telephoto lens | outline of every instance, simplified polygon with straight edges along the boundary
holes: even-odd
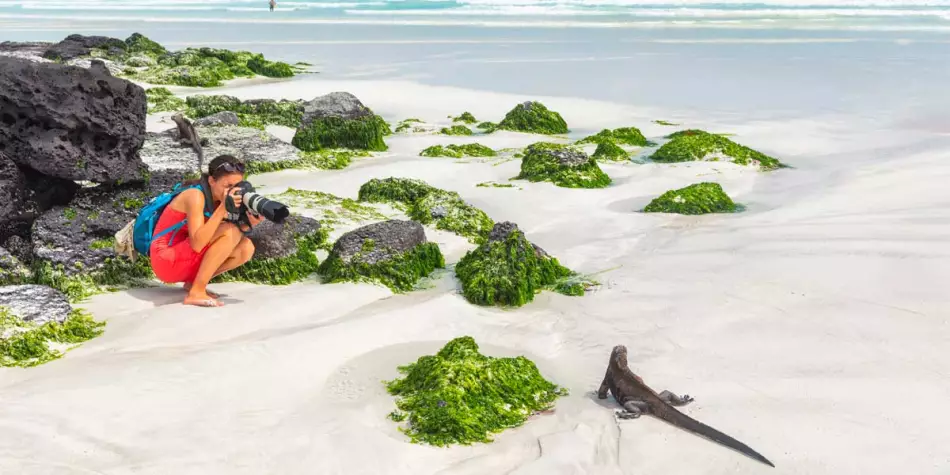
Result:
[[[253,187],[248,181],[243,181],[234,186],[242,190],[243,202],[243,206],[249,209],[271,221],[280,224],[288,217],[290,213],[287,206],[279,202],[267,198],[255,192]]]

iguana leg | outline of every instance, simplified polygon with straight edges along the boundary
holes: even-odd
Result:
[[[690,403],[694,401],[694,399],[688,395],[679,396],[667,390],[665,390],[657,395],[664,401],[673,406],[682,406]]]
[[[607,397],[609,387],[607,377],[608,379],[609,374],[605,374],[605,376],[599,388],[598,393],[598,399],[606,399]]]
[[[642,401],[628,401],[623,404],[624,410],[616,413],[617,417],[621,419],[634,419],[638,418],[643,414],[649,412],[649,407],[647,403]]]

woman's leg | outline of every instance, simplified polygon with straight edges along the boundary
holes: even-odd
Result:
[[[241,266],[251,259],[255,249],[253,244],[245,235],[241,240],[221,266],[215,272],[212,278]],[[215,300],[221,296],[206,288],[206,293]],[[194,283],[185,283],[184,290],[189,293]]]
[[[184,301],[185,304],[204,306],[221,306],[222,304],[207,294],[207,285],[216,272],[231,255],[244,237],[235,225],[231,223],[222,223],[213,236],[203,257],[194,281],[188,290],[188,293]]]

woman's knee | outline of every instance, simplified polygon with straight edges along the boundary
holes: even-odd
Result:
[[[255,247],[252,241],[246,237],[242,237],[235,250],[236,251],[236,255],[240,258],[241,262],[246,262],[250,260],[253,256],[255,251]]]
[[[219,226],[215,234],[214,241],[222,241],[227,243],[234,249],[245,237],[238,227],[234,223],[226,222],[222,222]]]

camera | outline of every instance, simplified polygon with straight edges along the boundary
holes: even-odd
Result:
[[[243,197],[241,208],[235,212],[239,217],[237,222],[243,222],[249,224],[247,216],[248,210],[263,216],[267,219],[281,225],[290,213],[286,205],[268,198],[256,193],[252,184],[246,181],[241,181],[233,187],[240,190],[237,194]],[[227,199],[231,208],[234,208],[233,203],[230,196]]]

